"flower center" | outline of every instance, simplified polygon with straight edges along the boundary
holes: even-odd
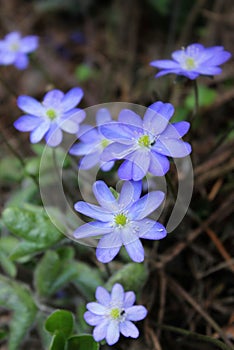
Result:
[[[54,109],[48,109],[46,112],[46,114],[50,120],[53,120],[57,117],[56,112]]]
[[[151,144],[151,143],[150,139],[148,135],[144,135],[142,136],[138,139],[138,143],[141,147],[145,147],[149,148]]]
[[[111,318],[115,320],[119,318],[121,313],[120,314],[120,309],[118,308],[113,308],[112,310],[111,308],[110,314]]]
[[[105,148],[109,145],[110,141],[106,139],[102,139],[101,142],[102,149],[103,148]]]
[[[122,213],[118,214],[114,217],[116,218],[114,219],[116,224],[120,226],[125,226],[127,222],[128,219],[126,215]]]
[[[17,42],[13,42],[10,47],[13,52],[17,52],[19,49],[19,43]]]
[[[188,57],[187,59],[186,57],[185,63],[186,69],[191,70],[195,68],[196,66],[196,64],[193,58],[192,57]]]

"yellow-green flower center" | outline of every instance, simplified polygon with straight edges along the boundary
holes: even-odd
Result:
[[[111,308],[110,314],[111,318],[116,320],[117,319],[120,317],[120,312],[119,308],[113,308],[112,310]]]
[[[50,118],[48,119],[53,120],[57,117],[56,112],[54,109],[49,109],[46,111],[46,115]]]
[[[15,42],[11,44],[11,49],[13,52],[17,52],[19,49],[19,43],[17,42]]]
[[[106,139],[102,139],[101,144],[102,147],[105,148],[109,145],[110,141]]]
[[[141,136],[138,140],[138,144],[142,147],[150,147],[151,143],[150,139],[148,135],[145,135]]]
[[[122,213],[118,214],[114,217],[116,218],[114,219],[116,224],[121,226],[125,226],[127,222],[127,218],[126,215],[125,215]]]
[[[187,69],[190,70],[194,69],[196,66],[196,64],[193,58],[192,57],[188,57],[187,59],[186,57],[185,64]]]

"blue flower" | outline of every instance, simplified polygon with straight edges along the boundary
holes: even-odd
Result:
[[[111,116],[107,108],[102,108],[97,112],[96,119],[97,128],[90,125],[83,125],[81,126],[77,136],[81,142],[72,146],[69,152],[70,154],[78,156],[84,155],[84,157],[80,160],[79,167],[84,170],[87,170],[93,167],[100,162],[102,171],[109,171],[113,167],[114,163],[113,161],[107,162],[102,162],[100,159],[103,150],[112,142],[104,137],[100,131],[100,126],[103,124],[108,123],[112,121]]]
[[[147,309],[141,305],[134,305],[136,297],[133,291],[124,292],[124,290],[121,284],[115,283],[110,294],[105,288],[99,286],[96,290],[95,296],[98,302],[91,302],[87,304],[88,311],[85,312],[84,317],[85,321],[90,325],[95,327],[93,331],[93,336],[96,342],[106,339],[107,345],[112,345],[118,342],[121,333],[125,337],[137,338],[139,336],[139,332],[133,321],[138,321],[144,319],[147,314]]]
[[[167,156],[174,157],[183,157],[188,155],[191,151],[191,146],[187,143],[179,139],[186,134],[190,125],[188,122],[181,122],[170,124],[168,123],[174,112],[174,108],[170,103],[156,102],[148,108],[142,121],[139,115],[130,110],[126,109],[122,110],[119,115],[118,122],[114,122],[100,126],[101,131],[104,136],[114,142],[105,148],[102,155],[102,160],[107,161],[119,159],[126,159],[119,168],[118,174],[121,179],[139,181],[149,172],[156,176],[163,176],[169,169],[170,164]]]
[[[7,34],[3,40],[0,40],[0,65],[9,65],[13,64],[19,69],[25,69],[28,64],[28,58],[27,54],[28,54],[36,50],[38,46],[38,37],[33,35],[24,37],[22,38],[20,32],[14,32]]]
[[[232,56],[229,52],[224,50],[223,46],[217,46],[206,48],[200,44],[190,44],[187,48],[183,48],[172,53],[173,60],[156,60],[151,62],[150,65],[157,68],[161,69],[161,71],[155,75],[158,77],[171,73],[184,76],[192,80],[196,79],[200,75],[213,76],[221,73],[222,71],[219,65],[224,63]]]
[[[83,96],[83,92],[81,88],[74,88],[65,94],[61,91],[56,89],[48,92],[41,103],[29,96],[19,96],[17,102],[19,108],[27,114],[22,116],[17,120],[14,123],[15,128],[20,131],[30,131],[30,141],[33,143],[37,143],[44,137],[48,145],[52,147],[58,146],[62,140],[62,130],[75,135],[79,129],[79,123],[82,122],[85,117],[85,112],[82,110],[74,107],[78,104]]]
[[[136,262],[142,262],[144,259],[144,250],[140,238],[155,240],[161,239],[166,236],[166,231],[163,225],[151,219],[145,218],[151,213],[161,204],[164,199],[164,193],[160,191],[154,191],[147,194],[140,198],[142,187],[141,182],[136,182],[126,181],[123,185],[120,193],[115,196],[103,181],[96,181],[93,186],[93,192],[100,206],[80,201],[74,205],[76,211],[92,218],[96,220],[78,227],[74,233],[74,238],[79,239],[94,236],[102,236],[98,244],[96,252],[97,259],[103,263],[110,262],[118,253],[122,245],[124,245],[131,259]]]

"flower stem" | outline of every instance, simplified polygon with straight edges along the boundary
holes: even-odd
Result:
[[[215,345],[220,349],[225,350],[231,350],[230,347],[221,341],[209,336],[205,335],[204,335],[187,330],[172,326],[166,325],[158,325],[159,328],[163,329],[176,333],[181,334],[187,337],[197,339],[195,340],[211,343]]]
[[[198,86],[196,78],[194,81],[193,79],[193,86],[194,92],[195,102],[192,116],[191,121],[191,123],[196,116],[198,112],[199,108],[199,99]]]

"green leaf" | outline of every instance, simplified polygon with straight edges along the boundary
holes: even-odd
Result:
[[[63,236],[59,230],[53,224],[43,208],[42,207],[26,204],[22,207],[9,207],[4,210],[2,216],[3,221],[8,230],[14,234],[24,239],[12,254],[12,258],[16,259],[27,254],[33,253],[49,247],[61,240]]]
[[[11,232],[20,237],[28,241],[41,244],[47,247],[53,244],[58,242],[63,236],[53,224],[43,208],[39,206],[26,205],[22,208],[16,207],[10,207],[6,208],[3,212],[3,221],[6,226]]]
[[[0,248],[1,246],[0,255],[0,264],[7,275],[8,275],[13,278],[14,277],[16,276],[17,270],[15,265],[11,260],[9,257],[11,253],[18,244],[19,240],[14,237],[10,236],[0,237]]]
[[[198,86],[198,94],[199,106],[202,107],[210,106],[215,100],[217,96],[217,91],[214,89],[203,86]],[[189,109],[189,110],[193,110],[195,103],[194,91],[190,91],[192,92],[186,97],[185,102],[185,107]]]
[[[148,272],[146,267],[145,264],[133,263],[129,263],[119,270],[113,275],[110,277],[105,286],[106,288],[110,290],[115,283],[119,283],[123,285],[126,290],[131,290],[136,292],[136,293],[140,291],[145,283],[147,279],[148,275]]]
[[[24,286],[1,275],[0,276],[0,304],[4,305],[4,307],[8,308],[13,311],[13,314],[10,325],[10,334],[8,340],[8,350],[18,350],[19,346],[23,339],[25,335],[32,325],[36,317],[37,309],[31,294],[30,290]]]
[[[52,334],[56,334],[60,333],[66,338],[70,336],[73,330],[74,324],[74,318],[73,314],[69,311],[65,310],[57,310],[51,314],[47,319],[45,323],[45,328],[48,332]]]
[[[61,333],[58,333],[54,335],[52,339],[51,343],[49,347],[49,350],[65,350],[66,340],[64,337],[65,336]]]
[[[171,0],[148,0],[148,1],[154,9],[162,15],[167,15],[169,12],[171,8]]]
[[[94,297],[95,291],[98,286],[103,284],[103,281],[100,270],[97,269],[93,267],[91,267],[86,264],[82,262],[78,262],[76,263],[77,269],[77,275],[75,279],[73,281],[78,289],[82,292],[82,294],[86,296],[86,298],[90,299]]]
[[[23,202],[24,203],[28,203],[26,202],[34,203],[38,203],[40,199],[39,198],[38,188],[32,180],[33,179],[27,178],[27,181],[24,181],[22,188],[20,188],[14,191],[7,202],[7,207],[21,207]]]
[[[34,282],[36,289],[38,293],[41,297],[49,296],[53,294],[75,278],[78,272],[76,263],[71,260],[66,258],[64,260],[56,251],[47,251],[41,260],[38,264],[35,271],[34,278]]]
[[[91,335],[83,334],[85,335],[75,335],[71,337],[67,340],[67,345],[66,350],[98,350],[99,348],[99,343],[96,342]]]
[[[3,269],[7,275],[8,275],[13,278],[14,277],[16,276],[17,272],[17,270],[15,264],[10,260],[8,256],[4,251],[0,251],[0,264]]]
[[[95,69],[84,63],[77,66],[75,71],[75,75],[77,79],[80,83],[83,82],[85,82],[94,77],[97,75],[97,71]]]
[[[0,178],[1,182],[5,183],[9,184],[8,183],[12,184],[12,182],[18,182],[22,179],[23,175],[23,171],[22,166],[20,162],[17,158],[13,157],[5,157],[0,160]]]

